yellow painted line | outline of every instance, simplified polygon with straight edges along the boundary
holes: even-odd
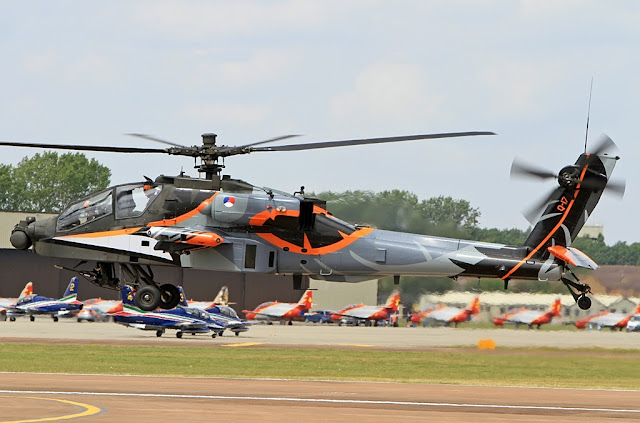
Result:
[[[260,345],[263,343],[255,342],[249,342],[245,343],[228,344],[224,344],[223,346],[228,347],[244,347],[251,346]]]
[[[93,415],[102,412],[100,408],[87,404],[71,401],[51,398],[31,397],[26,397],[4,396],[6,398],[25,398],[59,402],[69,404],[86,409],[79,413],[72,414],[54,417],[49,417],[34,419],[7,421],[2,421],[1,423],[29,423],[40,422],[55,421],[66,420]]]

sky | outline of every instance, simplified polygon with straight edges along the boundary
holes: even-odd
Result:
[[[460,131],[495,131],[496,136],[420,141],[301,152],[260,152],[226,159],[224,174],[292,193],[304,185],[307,192],[406,189],[422,199],[443,195],[466,200],[481,211],[480,226],[527,229],[529,225],[521,212],[553,188],[555,181],[531,182],[510,179],[510,166],[515,157],[555,172],[575,161],[584,148],[591,80],[593,85],[589,124],[589,143],[605,133],[617,143],[620,159],[612,178],[627,181],[624,199],[604,195],[588,223],[603,225],[606,244],[640,242],[640,227],[634,219],[640,207],[640,172],[633,170],[640,157],[636,128],[640,103],[640,4],[633,1],[546,0],[404,1],[135,1],[84,2],[78,1],[0,1],[0,93],[0,140],[9,141],[164,148],[157,144],[123,134],[143,133],[185,145],[201,144],[201,133],[218,133],[218,144],[239,145],[290,134],[303,135],[281,144]],[[196,176],[192,159],[166,156],[98,153],[88,155],[111,169],[113,185],[181,172]],[[1,146],[0,163],[14,165],[37,151]]]

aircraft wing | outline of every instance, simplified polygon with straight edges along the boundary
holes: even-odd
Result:
[[[529,324],[542,315],[542,313],[535,311],[527,310],[512,316],[505,320],[508,322],[513,323]]]
[[[593,319],[586,324],[589,324],[604,327],[613,327],[623,319],[627,316],[619,313],[610,313]]]
[[[451,307],[440,309],[435,311],[426,316],[426,319],[430,319],[439,321],[444,322],[449,322],[456,316],[464,310],[457,308]]]
[[[365,320],[370,318],[374,313],[378,312],[382,308],[378,307],[366,306],[364,307],[356,308],[346,311],[342,313],[335,313],[341,316],[348,317]]]

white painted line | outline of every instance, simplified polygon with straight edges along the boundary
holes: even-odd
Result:
[[[27,394],[50,395],[74,395],[97,396],[132,397],[157,398],[192,399],[229,400],[254,401],[289,402],[323,403],[364,405],[396,405],[424,407],[447,407],[526,410],[594,412],[640,414],[640,409],[621,409],[599,408],[544,406],[510,405],[488,404],[472,404],[425,402],[391,401],[357,400],[310,398],[266,397],[244,396],[206,395],[187,395],[169,394],[137,393],[93,392],[35,391],[7,390],[0,390],[1,394]]]

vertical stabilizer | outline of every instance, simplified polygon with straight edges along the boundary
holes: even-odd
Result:
[[[549,255],[548,247],[558,246],[569,247],[575,239],[596,206],[619,157],[602,154],[581,154],[574,165],[567,166],[561,170],[557,178],[559,185],[548,198],[544,210],[524,244],[527,247],[531,249],[532,256],[545,257]]]

